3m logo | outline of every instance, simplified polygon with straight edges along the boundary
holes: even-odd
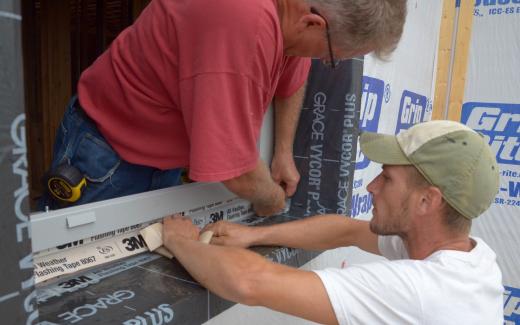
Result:
[[[224,211],[221,210],[210,214],[210,221],[211,223],[215,223],[221,220],[223,220],[224,216]]]
[[[69,289],[73,288],[77,286],[82,286],[82,287],[86,286],[90,282],[94,280],[85,275],[62,282],[59,283],[58,286],[64,289]]]
[[[128,238],[123,238],[122,243],[126,245],[125,248],[126,250],[131,252],[138,249],[146,247],[145,246],[145,242],[143,237],[139,234],[140,235],[130,237]]]
[[[363,76],[361,107],[359,129],[364,131],[377,132],[384,93],[385,84],[382,80],[370,77]],[[369,160],[363,155],[358,145],[356,165],[356,169],[360,170],[366,168],[369,164]]]
[[[417,94],[407,90],[404,90],[401,98],[399,111],[395,134],[397,134],[403,130],[408,129],[415,124],[422,122],[426,120],[426,113],[428,109],[427,103],[427,99],[424,95]]]
[[[461,121],[471,128],[483,134],[486,138],[492,149],[496,154],[496,158],[499,163],[518,165],[520,164],[520,144],[519,140],[520,124],[520,104],[481,103],[473,102],[463,104]]]

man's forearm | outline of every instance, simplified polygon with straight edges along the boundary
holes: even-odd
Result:
[[[246,277],[253,276],[255,272],[261,270],[269,262],[260,256],[248,250],[232,247],[226,247],[204,244],[197,241],[181,238],[174,238],[166,242],[167,247],[194,278],[205,287],[220,296],[232,301],[247,304],[251,304],[250,297],[249,284],[251,280]]]
[[[259,305],[307,319],[316,322],[331,324],[338,323],[324,286],[318,276],[313,272],[294,269],[268,261],[257,254],[241,248],[216,246],[203,244],[195,240],[178,237],[170,237],[165,242],[166,246],[176,257],[179,261],[196,280],[211,291],[226,299],[248,305]]]
[[[263,161],[259,159],[255,168],[255,169],[236,178],[222,182],[229,190],[241,197],[250,201],[258,208],[262,208],[265,210],[272,210],[271,213],[266,213],[266,215],[272,214],[284,208],[285,194],[282,188],[274,182],[267,167]]]
[[[305,90],[305,84],[294,94],[287,98],[274,98],[274,105],[275,119],[274,154],[271,163],[271,173],[275,182],[283,187],[287,196],[292,196],[296,191],[300,179],[300,175],[295,164],[293,154],[293,146],[297,126],[301,109],[301,106]]]
[[[275,124],[275,137],[274,154],[290,154],[292,157],[294,139],[303,101],[306,86],[305,84],[290,97],[284,98],[275,97],[274,102]]]
[[[274,245],[285,246],[310,250],[323,250],[351,246],[356,246],[370,252],[377,253],[377,236],[370,232],[368,222],[354,219],[339,215],[321,215],[307,218],[300,220],[263,227],[254,227],[251,245]]]

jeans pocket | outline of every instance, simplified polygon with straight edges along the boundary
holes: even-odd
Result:
[[[121,160],[118,154],[102,139],[96,137],[90,133],[86,132],[78,144],[77,150],[71,160],[71,164],[83,172],[87,180],[94,183],[100,183],[105,181],[113,175],[121,163]]]

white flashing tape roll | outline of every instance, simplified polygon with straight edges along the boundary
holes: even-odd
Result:
[[[163,246],[163,239],[162,235],[163,227],[162,223],[155,223],[141,230],[140,233],[144,239],[150,251],[155,252],[170,259],[174,256],[167,248]],[[213,231],[206,231],[199,236],[199,241],[206,244],[209,244],[213,235]]]

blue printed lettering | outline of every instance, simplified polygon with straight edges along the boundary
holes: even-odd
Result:
[[[520,125],[520,104],[483,103],[469,102],[463,105],[461,117],[461,121],[473,129],[482,133],[495,153],[498,162],[504,164],[520,165],[520,143],[519,139]]]
[[[518,4],[520,4],[520,0],[476,0],[475,5],[475,7],[480,6],[494,6],[498,4],[499,5]]]
[[[520,197],[520,182],[517,182],[509,181],[509,196],[512,197]]]
[[[384,92],[385,84],[382,80],[366,76],[363,76],[363,78],[361,105],[359,129],[365,131],[376,132],[378,128],[379,120]],[[369,160],[364,156],[358,146],[357,152],[356,165],[356,169],[359,170],[366,168],[369,164]]]
[[[504,297],[504,318],[505,324],[518,324],[520,321],[520,289],[505,286]]]
[[[415,124],[425,121],[427,117],[425,113],[426,113],[427,109],[427,98],[424,96],[404,89],[401,98],[397,124],[395,134],[397,134],[403,130],[408,129]]]
[[[372,195],[369,193],[365,194],[355,194],[352,198],[352,200],[351,217],[354,218],[362,214],[368,213],[372,208]]]

